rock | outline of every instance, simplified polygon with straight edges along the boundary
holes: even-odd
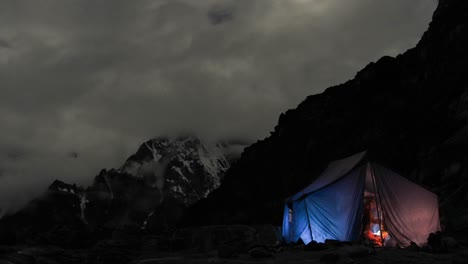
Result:
[[[325,243],[326,247],[330,249],[331,249],[344,246],[345,244],[346,243],[337,240],[327,239],[326,238]]]
[[[272,225],[262,225],[260,226],[254,226],[257,232],[257,238],[260,244],[266,245],[269,246],[275,245],[277,243],[282,240],[282,237],[280,228]]]
[[[304,247],[304,251],[321,251],[327,249],[327,246],[323,243],[318,243],[315,241],[311,241],[310,243],[305,246]]]
[[[428,238],[427,242],[427,246],[430,252],[435,253],[446,253],[448,250],[447,246],[443,241],[442,233],[441,232],[437,232],[435,233],[431,233]]]
[[[273,256],[271,252],[269,252],[266,248],[262,247],[255,247],[251,249],[250,249],[248,253],[253,258],[259,259],[260,258],[268,258]]]
[[[443,244],[445,248],[450,249],[454,249],[459,247],[459,245],[457,241],[452,237],[443,237],[442,240],[442,244]]]
[[[8,261],[15,264],[35,264],[36,260],[36,258],[32,256],[28,255],[18,254],[20,253],[13,253],[15,254],[10,254],[4,257],[4,261]]]
[[[414,242],[411,242],[409,246],[405,248],[406,250],[413,251],[419,251],[420,249],[418,245]]]

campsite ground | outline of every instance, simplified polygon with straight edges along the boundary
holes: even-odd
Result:
[[[39,263],[46,264],[69,263],[97,263],[101,264],[114,263],[149,264],[177,264],[181,263],[194,264],[202,264],[206,263],[217,264],[277,264],[324,263],[328,264],[357,263],[387,264],[400,263],[427,264],[435,263],[457,264],[468,263],[468,247],[461,246],[446,253],[440,254],[434,254],[418,250],[389,248],[378,248],[374,251],[369,248],[360,245],[350,246],[341,246],[336,248],[317,251],[306,251],[303,246],[298,246],[281,248],[275,252],[270,249],[262,251],[243,253],[227,258],[219,257],[219,251],[214,250],[209,252],[197,253],[190,251],[162,252],[151,251],[132,253],[125,249],[118,251],[101,251],[98,258],[89,258],[92,252],[77,250],[65,250],[57,248],[43,247],[25,248],[13,251],[6,255],[7,248],[0,248],[3,258],[0,258],[0,264],[14,264]]]
[[[444,234],[423,250],[414,245],[404,249],[394,248],[373,248],[371,242],[366,240],[352,243],[333,240],[328,240],[323,243],[317,243],[290,245],[281,245],[277,239],[277,229],[273,226],[238,226],[210,226],[181,230],[169,236],[161,236],[149,235],[135,239],[115,234],[113,239],[101,240],[86,248],[65,248],[59,244],[52,245],[44,243],[32,243],[25,245],[0,246],[0,264],[84,264],[176,264],[180,263],[195,264],[209,263],[216,264],[241,264],[256,263],[260,264],[305,263],[327,263],[331,264],[354,263],[391,264],[396,263],[411,263],[415,264],[436,263],[457,264],[468,263],[468,233],[462,232]],[[445,253],[429,253],[430,250]]]
[[[351,256],[342,249],[327,250],[315,252],[308,252],[298,248],[288,248],[281,252],[275,253],[271,257],[259,258],[254,258],[247,254],[239,255],[238,257],[229,259],[219,258],[216,253],[199,255],[195,254],[191,254],[181,255],[180,253],[166,256],[158,255],[142,257],[139,261],[133,262],[140,264],[174,264],[178,263],[197,264],[207,263],[218,264],[247,264],[251,263],[264,264],[276,264],[289,263],[293,264],[308,263],[369,263],[375,264],[406,263],[423,264],[440,263],[455,264],[468,263],[468,248],[460,248],[450,253],[438,254],[400,249],[393,248],[377,249],[375,253],[369,255],[361,256],[357,255]]]

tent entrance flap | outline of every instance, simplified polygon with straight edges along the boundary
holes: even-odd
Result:
[[[382,213],[378,211],[381,210],[377,205],[377,199],[375,194],[366,192],[364,199],[363,224],[363,235],[364,239],[371,241],[377,246],[384,246],[385,242],[390,238],[386,230],[385,225],[383,219],[379,219],[379,214],[381,217]]]
[[[376,246],[384,246],[385,241],[390,238],[387,231],[386,232],[385,223],[383,217],[381,198],[376,182],[375,175],[371,164],[368,161],[366,168],[366,187],[364,195],[364,201],[363,224],[363,237],[368,240],[372,241]]]

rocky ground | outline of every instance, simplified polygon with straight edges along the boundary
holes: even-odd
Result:
[[[57,246],[35,245],[6,246],[0,247],[0,264],[55,264],[60,263],[111,264],[138,264],[201,263],[308,263],[436,263],[468,263],[468,243],[449,237],[443,237],[431,247],[420,248],[415,245],[405,249],[393,248],[375,248],[368,243],[363,242],[355,243],[343,243],[331,240],[321,244],[317,243],[292,245],[279,245],[278,240],[278,229],[272,226],[249,226],[235,225],[233,226],[208,226],[189,229],[181,229],[169,235],[148,235],[138,238],[131,239],[123,235],[116,236],[112,239],[102,240],[85,249],[62,248]]]
[[[214,253],[210,255],[191,254],[145,257],[132,263],[156,264],[183,263],[222,263],[226,264],[243,263],[266,263],[270,264],[291,263],[295,264],[304,263],[371,263],[375,264],[394,263],[464,263],[468,263],[468,249],[464,248],[450,253],[442,254],[434,254],[408,250],[389,248],[384,248],[378,249],[372,254],[364,253],[367,249],[361,250],[361,247],[352,247],[340,249],[334,249],[317,252],[308,252],[301,249],[302,248],[287,248],[280,252],[274,254],[270,257],[254,257],[248,254],[239,255],[238,257],[229,259],[221,258]]]
[[[232,264],[237,263],[266,263],[270,264],[279,263],[371,263],[375,264],[394,263],[419,263],[423,264],[438,263],[456,264],[468,263],[468,247],[460,247],[449,252],[437,254],[428,252],[408,249],[386,248],[373,249],[360,245],[346,246],[318,251],[306,251],[302,246],[286,247],[273,249],[259,248],[229,257],[220,256],[219,251],[215,250],[208,252],[180,251],[172,252],[142,251],[125,248],[118,249],[118,244],[115,249],[104,249],[99,252],[95,250],[67,250],[55,247],[36,247],[28,248],[14,247],[0,247],[0,264],[27,264],[40,263],[45,264],[68,263],[124,263],[139,264],[212,263]]]

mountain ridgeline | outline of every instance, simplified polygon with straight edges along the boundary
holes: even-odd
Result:
[[[166,232],[179,220],[188,206],[205,197],[220,185],[224,175],[233,161],[237,159],[244,146],[238,142],[225,142],[209,143],[192,136],[171,138],[163,137],[153,139],[143,143],[134,155],[130,156],[119,169],[102,170],[95,178],[92,185],[85,188],[55,180],[44,195],[34,200],[21,210],[0,220],[0,240],[5,240],[11,243],[20,243],[32,240],[36,243],[46,243],[74,246],[82,246],[91,243],[87,240],[98,240],[102,237],[110,237],[115,230],[132,230],[136,233],[147,232]]]
[[[310,183],[326,166],[329,161],[342,158],[367,149],[372,158],[413,180],[428,187],[439,195],[443,226],[456,231],[467,227],[468,209],[463,209],[463,203],[468,199],[466,182],[468,172],[468,0],[440,0],[429,28],[415,47],[396,57],[384,57],[362,69],[353,79],[342,84],[328,88],[323,93],[307,97],[296,109],[289,110],[280,116],[278,124],[270,136],[246,148],[238,162],[229,170],[221,187],[191,208],[185,225],[223,224],[242,223],[246,224],[281,223],[284,200]]]

